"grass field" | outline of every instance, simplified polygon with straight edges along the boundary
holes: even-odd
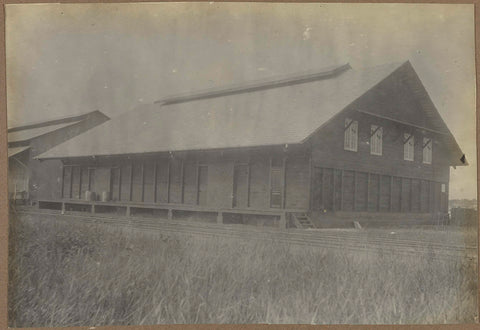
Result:
[[[20,327],[40,326],[117,325],[178,323],[305,323],[310,324],[353,323],[443,323],[474,322],[476,318],[476,266],[464,259],[436,259],[434,250],[428,255],[408,256],[373,252],[347,251],[296,246],[281,242],[225,238],[208,238],[182,234],[172,235],[73,222],[69,223],[37,219],[30,215],[12,218],[9,266],[9,318],[11,326]]]

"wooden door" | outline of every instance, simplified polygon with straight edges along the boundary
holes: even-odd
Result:
[[[272,168],[271,170],[271,174],[270,181],[271,179],[270,200],[270,207],[273,208],[281,208],[282,206],[282,191],[283,186],[282,181],[283,183],[282,175],[283,177],[283,172],[281,168]]]
[[[233,194],[233,199],[232,206],[235,208],[248,208],[248,179],[249,173],[248,165],[244,164],[236,164],[234,167],[234,171]]]
[[[208,167],[205,165],[200,165],[198,168],[198,205],[207,205],[207,195],[208,171]]]

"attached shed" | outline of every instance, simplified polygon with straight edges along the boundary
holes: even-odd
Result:
[[[62,167],[62,162],[58,160],[38,161],[35,157],[51,148],[72,138],[110,119],[100,111],[93,111],[81,115],[65,117],[46,121],[8,128],[8,157],[9,161],[8,186],[9,198],[16,200],[29,200],[33,203],[39,199],[51,198],[60,196],[54,192],[61,186],[61,177],[59,177]]]
[[[432,102],[410,62],[391,64],[355,70],[348,64],[310,73],[168,97],[121,115],[41,154],[38,159],[59,159],[63,162],[61,195],[56,199],[45,200],[44,205],[61,202],[63,207],[87,206],[93,211],[106,208],[124,208],[128,214],[134,209],[165,210],[170,218],[174,212],[201,212],[215,214],[218,220],[248,222],[253,217],[273,216],[280,220],[280,226],[318,226],[337,223],[356,217],[387,219],[431,219],[437,214],[447,212],[449,175],[450,166],[462,166],[467,164],[463,153]]]

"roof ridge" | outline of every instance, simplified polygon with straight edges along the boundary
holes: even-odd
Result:
[[[166,97],[162,99],[155,101],[154,104],[166,105],[186,102],[196,100],[239,94],[268,89],[270,89],[299,84],[320,80],[331,78],[341,74],[351,68],[350,64],[348,63],[327,70],[314,73],[305,73],[292,76],[272,79],[259,81],[254,81],[235,86],[219,88],[214,88],[207,90],[202,90],[190,93],[180,94]]]
[[[83,119],[89,115],[96,112],[101,112],[98,110],[95,110],[83,113],[77,115],[61,117],[56,118],[45,121],[39,122],[28,123],[24,125],[19,126],[11,127],[8,128],[8,132],[14,132],[29,129],[50,126],[65,123],[71,122],[78,121]]]

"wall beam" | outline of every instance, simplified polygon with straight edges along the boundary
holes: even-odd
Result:
[[[367,173],[367,179],[366,196],[366,209],[367,213],[369,211],[370,195],[370,189],[371,175],[368,171]]]
[[[171,172],[171,159],[169,158],[167,166],[167,203],[170,203],[170,184],[171,180],[170,178]]]
[[[285,157],[283,158],[282,169],[283,173],[282,177],[283,179],[282,192],[282,209],[284,209],[286,204],[286,171],[287,161],[287,157]]]
[[[80,165],[79,170],[80,174],[78,175],[80,175],[79,182],[79,189],[78,198],[81,199],[82,199],[82,179],[83,169]]]
[[[61,197],[64,198],[65,198],[64,190],[65,178],[65,165],[62,164],[62,177],[61,184],[62,182],[61,191]]]
[[[353,199],[353,211],[356,211],[356,202],[357,186],[357,172],[355,171],[353,171],[354,175],[354,182]]]
[[[248,162],[247,167],[247,200],[247,207],[250,207],[250,180],[251,176],[250,172],[251,172],[250,168],[251,166],[250,162]]]
[[[341,173],[341,183],[340,196],[341,194],[340,203],[340,211],[343,211],[344,207],[344,171],[342,168]]]
[[[133,193],[132,195],[133,189],[133,175],[134,165],[133,161],[131,161],[130,166],[130,173],[129,190],[129,201],[132,201]]]
[[[183,205],[184,201],[184,161],[182,158],[181,163],[181,169],[180,173],[181,179],[180,178],[181,192],[181,202]]]
[[[141,167],[141,201],[144,202],[145,184],[145,162],[142,162]]]
[[[156,203],[157,203],[157,166],[158,168],[157,160],[154,160],[153,164],[154,168],[153,183],[153,202]]]
[[[394,183],[393,176],[390,176],[390,192],[389,207],[389,211],[392,212],[393,212],[393,185]]]
[[[334,167],[332,170],[333,179],[332,196],[332,211],[335,212],[336,210],[336,170]]]

